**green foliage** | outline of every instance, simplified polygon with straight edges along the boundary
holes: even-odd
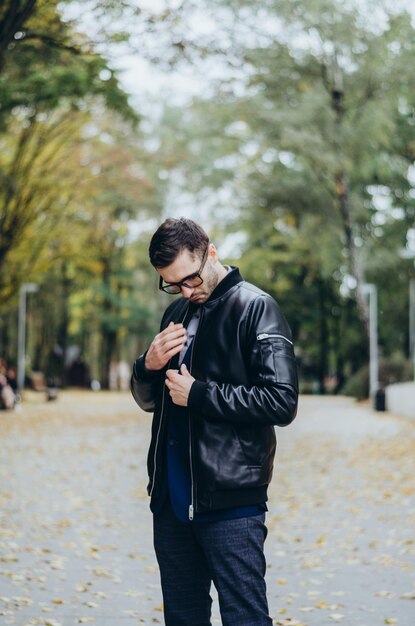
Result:
[[[137,285],[148,280],[143,271],[137,283],[137,251],[131,232],[131,225],[159,215],[163,185],[154,183],[157,168],[154,156],[144,148],[145,137],[138,127],[139,115],[129,104],[127,94],[120,88],[117,77],[86,36],[61,17],[59,3],[39,0],[16,38],[8,46],[0,67],[0,278],[2,355],[15,363],[15,330],[17,295],[21,282],[34,281],[40,288],[33,299],[33,322],[28,324],[28,345],[35,366],[49,372],[54,345],[58,343],[63,353],[74,340],[87,357],[95,375],[106,387],[110,360],[122,358],[132,360],[154,326],[151,311],[155,305],[144,286],[142,300]],[[59,377],[64,375],[61,361]],[[0,13],[0,28],[4,14]]]
[[[147,134],[136,127],[137,117],[108,63],[74,21],[63,20],[59,2],[39,0],[18,31],[0,54],[0,294],[12,304],[22,279],[41,283],[39,314],[54,332],[39,331],[39,352],[57,336],[62,344],[75,339],[92,357],[94,373],[104,381],[110,359],[138,351],[156,329],[162,301],[155,296],[146,251],[148,234],[166,210],[185,213],[190,202],[218,242],[232,231],[246,236],[231,261],[240,265],[244,276],[272,294],[280,303],[293,329],[303,382],[323,392],[327,381],[337,381],[336,391],[367,361],[367,302],[352,285],[370,281],[379,286],[379,344],[386,359],[397,350],[406,354],[408,339],[408,282],[414,275],[413,260],[401,256],[415,222],[415,195],[411,170],[415,156],[415,124],[414,29],[408,16],[398,5],[389,10],[381,1],[373,17],[366,3],[314,0],[228,1],[166,3],[165,9],[136,7],[133,2],[85,2],[82,9],[99,20],[95,33],[107,41],[138,41],[147,55],[169,68],[187,63],[196,76],[222,62],[213,82],[206,79],[200,96],[184,107],[166,106],[163,120]],[[188,25],[201,12],[218,26],[198,37]],[[0,26],[11,0],[0,7]],[[55,305],[47,289],[57,284]],[[129,33],[121,23],[127,15]],[[147,225],[136,235],[140,221]]]
[[[55,224],[61,220],[64,209],[77,199],[79,181],[83,176],[76,164],[83,141],[83,128],[90,120],[87,109],[104,105],[129,121],[137,122],[137,114],[130,108],[126,94],[120,89],[115,74],[108,69],[105,59],[95,53],[86,38],[71,31],[71,26],[62,21],[58,9],[58,2],[38,2],[34,12],[27,21],[19,39],[8,47],[0,76],[0,125],[6,130],[0,138],[3,150],[0,159],[0,178],[4,183],[0,189],[0,287],[4,297],[12,296],[25,272],[25,263],[20,263],[23,257],[18,250],[32,249],[28,244],[31,238],[36,238],[36,257],[48,241],[47,233],[51,234]]]
[[[84,35],[74,32],[70,24],[63,21],[59,12],[59,0],[49,2],[38,0],[34,11],[25,24],[19,39],[10,44],[4,56],[3,66],[0,75],[0,124],[5,124],[12,113],[18,107],[27,109],[28,113],[52,111],[62,104],[69,104],[73,109],[85,108],[85,98],[92,96],[101,96],[107,106],[132,121],[137,122],[137,114],[129,105],[127,95],[120,89],[116,75],[108,66],[107,60],[93,50],[92,45]]]
[[[413,380],[412,371],[412,365],[409,360],[404,357],[401,353],[395,351],[388,359],[384,358],[380,359],[379,366],[379,388],[383,389],[388,385],[400,382],[405,382]],[[368,397],[369,393],[369,366],[365,365],[352,375],[347,381],[341,391],[346,395],[354,397],[361,400]]]
[[[199,190],[195,198],[212,196],[219,204],[215,229],[243,231],[247,239],[239,263],[246,277],[273,294],[282,303],[292,326],[305,371],[324,385],[324,377],[335,373],[340,382],[367,361],[368,306],[359,289],[365,281],[379,285],[381,348],[387,353],[397,349],[407,351],[407,283],[413,272],[412,263],[399,257],[414,221],[414,190],[407,171],[414,161],[415,131],[415,82],[412,68],[415,37],[410,17],[399,4],[392,9],[380,2],[373,16],[366,3],[329,2],[325,0],[271,0],[267,2],[214,2],[216,12],[222,19],[210,42],[211,58],[221,54],[223,41],[232,41],[232,52],[224,53],[224,77],[214,94],[208,90],[174,121],[186,161],[179,169],[185,179],[185,190]],[[183,57],[192,60],[196,72],[206,52],[206,38],[198,47],[186,32],[186,16],[176,12],[176,23],[169,22],[176,40],[180,37],[185,51]],[[250,37],[246,34],[245,23],[251,24]],[[209,15],[212,5],[203,7]],[[353,279],[358,289],[350,288]]]

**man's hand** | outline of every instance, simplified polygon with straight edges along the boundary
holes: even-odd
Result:
[[[148,350],[145,359],[145,369],[150,371],[155,370],[161,370],[169,361],[173,356],[180,352],[186,340],[186,330],[182,324],[175,324],[172,322],[160,333],[155,337]]]
[[[167,370],[165,383],[169,390],[170,395],[174,404],[185,407],[188,405],[188,398],[190,391],[190,389],[195,379],[189,372],[185,364],[183,364],[180,369],[180,373],[176,370],[171,369]]]

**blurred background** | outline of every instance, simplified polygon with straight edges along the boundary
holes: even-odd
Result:
[[[169,300],[157,290],[157,275],[148,262],[147,249],[151,234],[166,216],[187,216],[200,222],[218,246],[222,261],[239,266],[245,278],[275,296],[292,327],[300,369],[301,391],[307,393],[341,393],[364,398],[389,384],[413,379],[415,284],[415,7],[410,1],[364,0],[82,0],[1,0],[0,13],[0,373],[15,391],[24,384],[51,389],[73,386],[113,389],[128,389],[130,366],[158,330],[160,315]]]

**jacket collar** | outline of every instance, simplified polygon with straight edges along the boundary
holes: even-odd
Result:
[[[213,291],[208,300],[204,304],[200,305],[194,304],[182,297],[177,300],[169,306],[173,306],[175,311],[175,316],[186,324],[194,312],[196,308],[207,306],[212,303],[212,304],[217,301],[227,293],[231,289],[244,280],[240,273],[238,268],[234,266],[230,266],[230,270],[224,278],[219,283]]]
[[[213,291],[206,303],[207,304],[221,297],[228,291],[233,287],[244,280],[240,273],[239,269],[232,265],[230,270],[227,274],[219,283]]]

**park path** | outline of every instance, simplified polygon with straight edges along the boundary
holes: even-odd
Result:
[[[0,624],[62,626],[91,622],[99,626],[123,626],[164,623],[157,569],[152,548],[151,521],[145,489],[146,481],[145,459],[151,418],[138,410],[128,393],[98,393],[74,391],[62,393],[57,403],[44,403],[42,397],[30,394],[19,412],[0,414]],[[320,626],[340,624],[347,626],[380,626],[384,624],[415,625],[415,422],[385,413],[374,413],[369,406],[345,398],[301,397],[298,417],[290,427],[278,430],[278,451],[267,520],[269,532],[266,544],[268,597],[274,624],[281,626]],[[216,607],[213,624],[220,624]]]

